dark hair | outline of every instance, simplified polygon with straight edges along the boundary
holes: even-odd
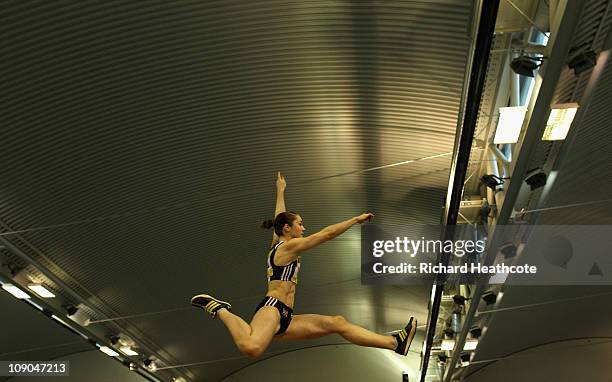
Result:
[[[279,237],[283,235],[282,229],[286,223],[291,227],[298,214],[295,212],[289,211],[287,212],[282,212],[277,215],[274,220],[270,219],[266,220],[261,223],[260,227],[264,229],[269,229],[273,227],[275,232]]]

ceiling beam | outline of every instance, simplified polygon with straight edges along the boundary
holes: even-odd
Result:
[[[510,178],[504,202],[499,208],[497,223],[502,225],[507,223],[513,212],[515,202],[527,171],[532,155],[541,139],[550,111],[550,106],[561,72],[565,66],[570,46],[579,22],[584,3],[576,1],[568,1],[558,5],[557,14],[561,7],[564,11],[556,34],[551,40],[554,44],[551,49],[550,59],[544,63],[540,73],[544,72],[544,79],[540,76],[536,79],[533,94],[537,94],[535,101],[529,108],[532,112],[527,114],[528,122],[521,140],[517,144],[516,150],[518,154],[510,170]],[[476,286],[469,309],[464,320],[461,332],[456,340],[451,359],[447,366],[444,382],[450,382],[470,328],[473,323],[479,300],[489,284],[482,283]],[[487,249],[484,261],[485,265],[493,264],[497,251],[496,247],[492,246]],[[495,243],[495,226],[490,229],[491,236],[487,243]]]
[[[482,5],[473,56],[465,105],[465,112],[462,125],[459,118],[457,136],[450,171],[448,192],[443,220],[445,225],[444,233],[445,239],[452,239],[454,232],[453,228],[456,224],[466,176],[482,96],[495,24],[499,6],[499,0],[485,0]],[[421,382],[424,382],[427,374],[428,364],[436,329],[444,283],[443,279],[437,279],[432,288],[424,352],[422,356],[421,373]],[[438,253],[438,263],[448,264],[450,253]]]

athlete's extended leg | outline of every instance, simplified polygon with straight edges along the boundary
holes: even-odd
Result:
[[[247,324],[243,319],[226,309],[219,310],[217,314],[221,320],[227,327],[236,345],[241,352],[251,358],[256,358],[262,355],[269,345],[279,328],[280,316],[276,308],[270,307],[263,307],[257,311],[250,324]]]
[[[313,314],[305,314],[294,316],[286,332],[282,335],[275,338],[292,340],[299,339],[312,339],[334,333],[339,334],[347,340],[356,345],[380,348],[392,350],[396,349],[397,343],[394,337],[378,334],[356,325],[349,322],[342,316],[328,316]]]

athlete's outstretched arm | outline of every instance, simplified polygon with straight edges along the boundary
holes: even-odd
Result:
[[[302,252],[317,246],[327,241],[331,240],[345,232],[351,227],[356,224],[360,224],[365,222],[370,221],[374,218],[374,214],[370,213],[366,213],[345,221],[329,226],[314,234],[304,238],[296,238],[289,241],[282,247],[282,251],[296,256]]]
[[[277,174],[276,187],[277,191],[276,198],[276,205],[275,209],[274,218],[279,214],[286,211],[284,196],[284,192],[286,187],[286,183],[285,178],[281,175],[280,170]],[[273,232],[273,236],[272,245],[279,239],[275,232]]]

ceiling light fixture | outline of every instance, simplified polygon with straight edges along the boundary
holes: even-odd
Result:
[[[120,355],[112,349],[106,346],[100,346],[98,345],[100,351],[112,357],[116,357]]]
[[[452,351],[454,348],[455,344],[455,340],[453,339],[444,339],[441,344],[441,350],[448,351]]]
[[[566,138],[579,106],[577,103],[568,103],[566,104],[557,104],[552,106],[551,110],[542,139],[542,140],[549,141],[563,140]]]
[[[130,348],[132,347],[127,346],[123,346],[118,349],[122,352],[122,353],[128,356],[136,356],[139,354]]]
[[[13,284],[6,283],[2,285],[2,288],[15,297],[19,299],[28,299],[32,297]]]
[[[478,339],[469,339],[465,341],[464,345],[463,350],[468,351],[470,351],[475,350],[478,344]]]
[[[518,142],[519,137],[524,121],[527,110],[527,107],[521,106],[517,106],[513,107],[503,107],[499,108],[499,118],[493,142],[495,144],[501,144],[514,143]]]
[[[39,296],[43,298],[53,298],[56,296],[52,292],[47,289],[41,284],[36,283],[38,284],[30,284],[28,285],[28,289],[32,290],[34,292]]]

